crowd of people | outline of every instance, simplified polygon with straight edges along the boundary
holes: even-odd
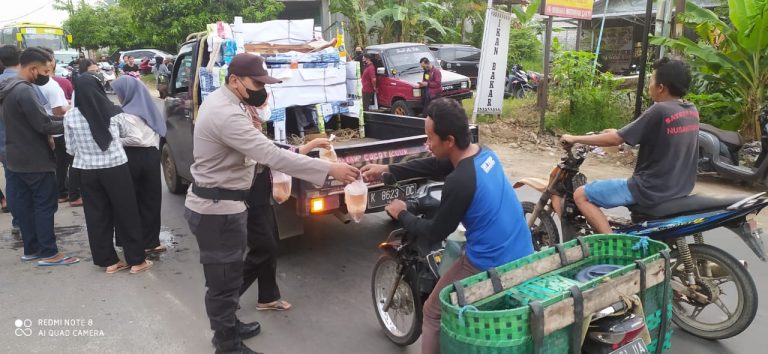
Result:
[[[3,69],[0,79],[0,157],[5,172],[6,184],[3,206],[10,212],[15,233],[20,234],[25,249],[20,257],[23,262],[37,261],[38,266],[58,266],[78,263],[80,258],[67,255],[59,249],[54,229],[54,216],[60,202],[83,208],[91,254],[95,265],[105,268],[105,273],[112,274],[128,268],[131,273],[139,273],[153,267],[146,255],[165,251],[159,240],[161,195],[159,140],[166,130],[164,118],[152,99],[145,85],[133,77],[121,76],[112,84],[120,105],[114,104],[107,95],[97,74],[99,69],[95,61],[83,58],[78,59],[78,74],[72,81],[54,76],[56,62],[51,49],[34,47],[21,51],[15,45],[0,46],[0,59]],[[125,253],[124,261],[118,257],[114,245],[115,240]]]

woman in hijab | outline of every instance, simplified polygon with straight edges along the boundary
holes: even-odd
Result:
[[[128,165],[132,179],[141,222],[141,232],[145,253],[149,254],[162,252],[166,250],[160,243],[159,237],[161,222],[161,203],[162,199],[160,166],[159,138],[166,135],[166,121],[151,98],[148,90],[142,82],[134,78],[126,76],[120,76],[112,85],[124,112],[126,134],[121,141],[128,159]]]
[[[106,273],[111,274],[129,268],[132,274],[142,272],[152,267],[152,262],[145,259],[138,208],[125,152],[119,139],[125,132],[125,116],[120,108],[109,100],[97,77],[89,73],[82,73],[75,82],[76,99],[74,108],[66,113],[64,120],[66,148],[68,153],[74,156],[73,167],[81,170],[81,191],[89,241],[94,263],[98,266],[106,268]],[[125,260],[119,260],[113,244],[113,234],[119,229],[124,250]]]

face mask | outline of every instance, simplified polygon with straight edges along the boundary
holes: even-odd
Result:
[[[271,116],[271,108],[266,104],[261,107],[256,107],[256,111],[258,115],[258,119],[262,122],[266,122],[270,120]]]
[[[267,99],[268,95],[266,89],[256,90],[251,90],[246,87],[246,91],[249,97],[244,99],[247,104],[255,107],[259,107],[263,106]]]
[[[50,77],[46,75],[38,74],[38,75],[34,81],[33,83],[36,85],[41,86],[42,86],[48,83],[50,78]]]

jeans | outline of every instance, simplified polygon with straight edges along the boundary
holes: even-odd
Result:
[[[18,173],[6,169],[7,190],[10,207],[13,215],[18,221],[21,231],[25,255],[37,255],[43,258],[55,256],[58,252],[54,230],[54,215],[57,210],[57,192],[56,177],[54,172],[33,173]]]

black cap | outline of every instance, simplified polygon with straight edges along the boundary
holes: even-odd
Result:
[[[267,84],[273,84],[280,83],[283,81],[270,76],[269,77],[264,58],[258,55],[247,53],[242,53],[234,56],[228,67],[228,74],[243,77],[250,77],[255,80]]]

